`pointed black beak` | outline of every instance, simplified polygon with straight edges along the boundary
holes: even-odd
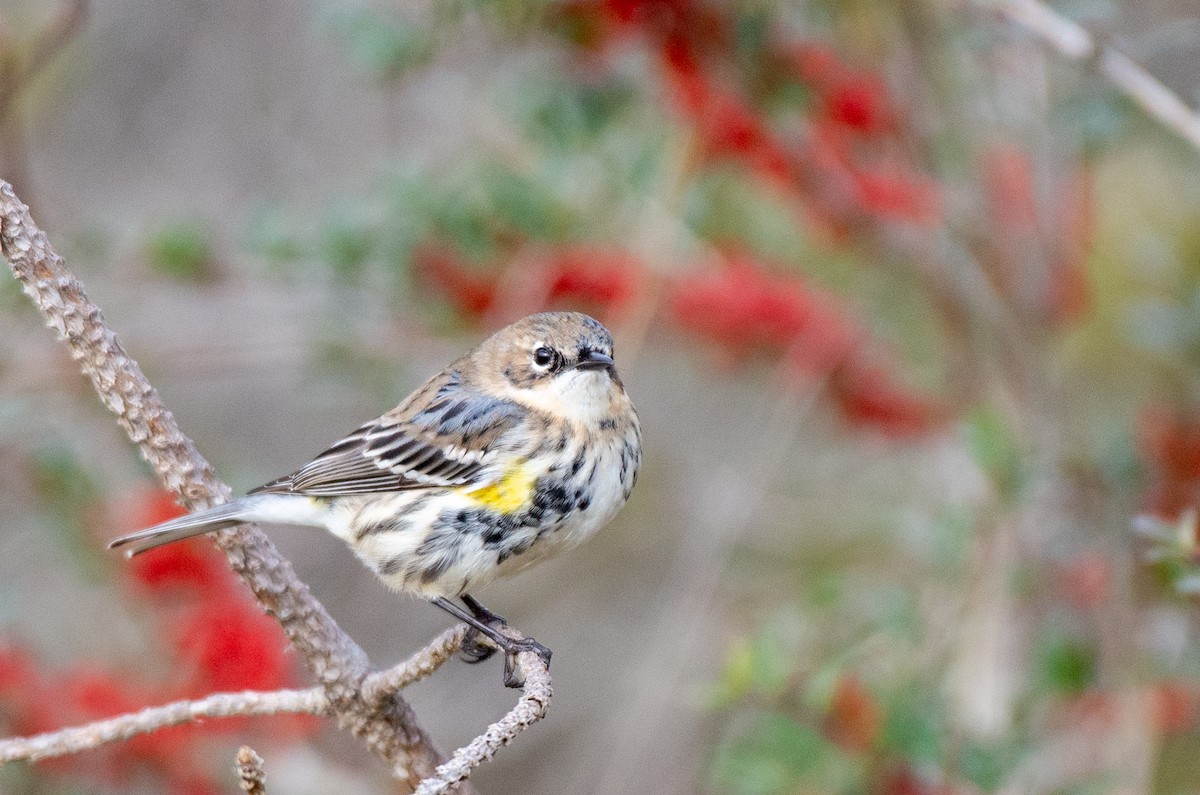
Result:
[[[611,371],[615,368],[615,363],[612,357],[598,351],[587,350],[582,352],[576,367],[584,370],[603,369]]]

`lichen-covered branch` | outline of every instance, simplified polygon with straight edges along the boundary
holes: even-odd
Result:
[[[285,690],[270,692],[216,693],[198,700],[175,702],[100,721],[25,738],[0,739],[0,764],[23,759],[33,761],[76,753],[118,741],[128,740],[138,735],[204,718],[269,715],[287,713],[326,714],[329,703],[322,688],[315,687],[303,690]]]
[[[499,749],[507,744],[528,726],[544,717],[548,710],[552,694],[551,682],[547,664],[534,652],[523,652],[517,656],[517,668],[524,678],[524,691],[514,708],[501,719],[489,726],[486,732],[455,752],[450,760],[438,767],[435,774],[420,783],[416,790],[416,795],[442,795],[458,782],[465,781],[472,771],[482,763],[492,758]]]
[[[202,457],[107,324],[99,308],[90,302],[80,282],[71,274],[7,182],[0,182],[0,249],[25,290],[66,345],[101,398],[166,486],[191,510],[229,500],[230,489],[216,477],[209,463]],[[365,653],[339,626],[294,573],[292,568],[262,531],[249,525],[217,533],[215,540],[265,610],[276,618],[323,688],[340,725],[361,737],[394,768],[397,775],[413,786],[433,772],[440,759],[406,702],[398,696],[367,706],[359,697],[359,688],[370,667]]]
[[[214,694],[201,699],[180,701],[76,727],[71,727],[26,738],[0,739],[0,764],[18,760],[35,760],[65,755],[95,748],[108,743],[129,739],[137,735],[203,718],[216,718],[294,713],[326,715],[331,713],[330,701],[321,686],[301,690],[259,691]],[[369,674],[362,683],[362,700],[369,708],[385,702],[406,686],[431,674],[452,657],[459,647],[466,632],[466,625],[458,625],[444,632],[406,660],[390,669]]]
[[[265,776],[262,757],[249,746],[242,746],[239,750],[236,760],[236,769],[240,788],[248,795],[266,795]]]

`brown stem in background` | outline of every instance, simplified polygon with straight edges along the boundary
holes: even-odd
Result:
[[[974,0],[980,7],[996,12],[1008,21],[1023,28],[1039,38],[1064,57],[1091,65],[1123,94],[1137,104],[1147,114],[1188,142],[1194,148],[1200,149],[1200,115],[1144,68],[1116,48],[1100,42],[1084,28],[1038,0]]]
[[[39,30],[26,54],[21,53],[13,40],[0,43],[0,164],[12,183],[29,199],[31,191],[27,140],[20,116],[16,110],[16,100],[38,74],[62,48],[77,36],[82,29],[88,13],[88,0],[70,0]]]

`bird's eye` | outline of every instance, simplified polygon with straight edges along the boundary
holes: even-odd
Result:
[[[551,349],[545,346],[537,348],[534,352],[534,363],[538,366],[544,368],[548,368],[552,367],[558,358],[557,354]]]

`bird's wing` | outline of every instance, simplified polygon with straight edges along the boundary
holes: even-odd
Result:
[[[288,493],[315,496],[332,496],[365,494],[433,486],[450,487],[472,483],[495,454],[494,444],[504,433],[519,423],[525,413],[517,404],[463,387],[455,369],[435,376],[394,410],[361,426],[294,473],[255,489],[252,493]]]

